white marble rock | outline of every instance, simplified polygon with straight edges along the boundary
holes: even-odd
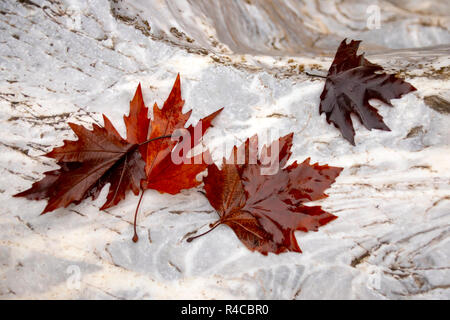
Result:
[[[407,11],[404,1],[382,2],[381,29],[367,30],[364,17],[369,1],[309,2],[236,1],[229,7],[220,7],[209,1],[161,1],[5,0],[0,3],[0,233],[0,299],[213,299],[450,299],[450,105],[450,63],[449,4],[445,1],[411,1]],[[56,163],[40,155],[74,136],[66,122],[73,121],[87,126],[102,122],[100,114],[105,113],[124,136],[125,130],[122,118],[140,81],[147,106],[163,103],[179,71],[186,110],[193,109],[191,124],[221,107],[225,108],[204,139],[218,165],[227,152],[223,146],[242,142],[247,137],[277,127],[279,135],[295,132],[292,161],[305,159],[346,168],[329,191],[329,198],[315,202],[340,218],[314,232],[295,234],[304,253],[262,254],[249,252],[226,225],[191,243],[184,241],[189,232],[206,229],[218,216],[198,188],[184,191],[175,196],[146,191],[138,224],[140,242],[131,242],[133,214],[138,198],[130,193],[119,205],[104,212],[98,210],[106,196],[107,186],[99,198],[40,216],[46,201],[31,201],[11,195],[28,188]],[[336,46],[343,37],[362,39],[369,59],[404,77],[419,90],[394,101],[392,109],[374,100],[391,131],[367,130],[355,120],[356,146],[350,145],[317,111],[324,80],[304,75],[303,70],[324,74],[329,67]]]

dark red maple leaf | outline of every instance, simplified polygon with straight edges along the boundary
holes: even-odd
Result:
[[[139,182],[145,177],[144,164],[136,145],[127,142],[106,129],[94,124],[92,131],[73,123],[69,123],[80,140],[75,141],[65,141],[64,146],[56,148],[45,156],[56,159],[60,169],[46,172],[43,179],[33,184],[31,188],[16,195],[18,197],[22,196],[36,200],[48,198],[48,203],[42,213],[52,211],[60,207],[66,207],[72,203],[77,203],[89,197],[96,198],[103,186],[107,183],[112,183],[107,199],[102,208],[106,208],[118,202],[129,188],[139,193]]]
[[[127,141],[121,137],[107,117],[103,114],[104,128],[94,124],[92,130],[70,122],[69,125],[79,139],[74,141],[65,140],[63,146],[55,148],[45,156],[56,160],[61,169],[45,172],[44,178],[34,183],[31,188],[15,195],[17,197],[24,197],[35,200],[48,199],[47,205],[43,210],[42,214],[73,203],[77,204],[88,197],[97,198],[104,184],[111,183],[107,198],[101,209],[105,209],[115,205],[124,198],[127,191],[131,189],[135,194],[139,193],[141,180],[145,179],[145,163],[139,151],[139,143],[144,142],[148,133],[149,120],[147,116],[147,109],[143,102],[141,88],[139,84],[134,98],[130,104],[130,116],[124,117],[127,133]]]
[[[269,252],[278,253],[289,251],[301,252],[294,234],[295,230],[307,231],[312,230],[317,231],[319,227],[338,217],[322,210],[320,206],[307,206],[302,203],[321,199],[328,196],[324,192],[335,180],[343,168],[309,164],[309,158],[301,163],[295,162],[285,168],[287,162],[291,155],[293,133],[273,142],[268,148],[264,146],[260,155],[252,162],[252,153],[256,158],[258,142],[256,135],[237,148],[235,146],[229,159],[225,160],[221,170],[214,164],[208,166],[208,176],[203,179],[206,196],[219,215],[219,220],[211,225],[209,232],[223,223],[232,228],[239,239],[252,251],[258,251],[265,255]],[[262,169],[266,167],[270,156],[280,166],[268,176],[263,174]],[[246,155],[241,164],[236,163],[241,154]],[[197,236],[187,239],[191,242]]]
[[[387,74],[382,72],[383,68],[376,64],[370,62],[361,55],[356,54],[361,41],[351,41],[348,45],[345,38],[341,43],[337,51],[333,62],[328,72],[324,89],[320,97],[321,100],[319,110],[320,114],[325,113],[326,117],[328,123],[332,123],[339,129],[346,140],[355,145],[354,138],[355,133],[350,115],[353,112],[368,130],[375,129],[390,131],[375,108],[369,104],[369,99],[378,99],[392,107],[390,100],[398,98],[407,93],[416,90],[412,85],[394,75]]]

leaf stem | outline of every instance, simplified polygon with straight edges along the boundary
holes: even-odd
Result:
[[[189,242],[193,241],[193,240],[202,236],[205,235],[213,230],[217,227],[222,224],[222,221],[218,220],[218,221],[211,225],[210,223],[210,229],[207,231],[199,235],[191,237],[190,237],[185,241]]]
[[[326,79],[328,77],[326,76],[316,74],[312,74],[307,72],[304,73],[309,76],[322,78]]]
[[[139,239],[139,238],[137,234],[136,226],[137,222],[137,216],[140,205],[141,202],[144,194],[144,190],[141,189],[142,191],[138,204],[136,208],[135,214],[134,217],[134,235],[132,239],[135,244]]]
[[[133,223],[134,230],[134,234],[132,240],[136,243],[139,239],[138,235],[137,234],[137,217],[139,210],[140,205],[144,194],[144,190],[141,188],[142,193],[139,199],[138,205],[137,205],[134,217],[134,225]],[[148,143],[159,139],[168,138],[172,137],[172,135],[163,135],[165,136],[161,136],[147,140],[136,145],[141,146]]]
[[[136,228],[137,222],[137,217],[140,205],[144,194],[144,190],[141,188],[142,193],[139,199],[138,205],[137,205],[134,217],[134,225],[133,223],[134,231],[134,235],[132,239],[135,244],[139,239],[139,238],[137,234],[137,226]],[[141,146],[148,143],[159,139],[168,138],[172,137],[172,135],[163,135],[165,136],[161,136],[147,140],[136,145]]]

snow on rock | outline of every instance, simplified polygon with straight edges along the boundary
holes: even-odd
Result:
[[[39,0],[23,1],[5,0],[0,3],[0,190],[0,298],[70,298],[145,299],[166,298],[321,299],[450,298],[450,185],[449,68],[450,62],[449,31],[447,2],[414,1],[408,12],[401,0],[382,7],[381,30],[368,30],[363,23],[368,2],[344,1],[340,4],[294,6],[293,0],[269,7],[269,1],[237,1],[224,12],[208,1],[176,1],[124,1]],[[29,186],[56,164],[40,155],[73,136],[67,121],[83,124],[102,123],[101,114],[105,112],[122,134],[126,132],[122,118],[140,81],[147,106],[164,101],[179,71],[186,110],[193,109],[190,124],[224,106],[224,110],[204,139],[218,164],[233,145],[256,133],[263,136],[270,131],[273,139],[294,131],[293,161],[311,157],[313,161],[346,168],[328,193],[330,198],[315,202],[340,217],[317,232],[296,233],[304,254],[288,253],[264,256],[248,251],[225,225],[189,244],[184,240],[192,231],[203,230],[218,217],[198,188],[173,196],[147,190],[142,206],[138,229],[141,240],[136,244],[131,241],[133,213],[138,199],[130,193],[118,206],[101,213],[98,206],[106,199],[106,187],[99,199],[38,216],[46,202],[11,197]],[[318,112],[319,96],[323,88],[323,79],[306,76],[303,70],[324,74],[329,67],[335,46],[343,37],[362,38],[368,58],[405,77],[419,90],[393,102],[393,109],[374,101],[392,132],[367,130],[356,122],[356,147],[351,146]]]

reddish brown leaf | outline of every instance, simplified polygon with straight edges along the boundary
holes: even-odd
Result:
[[[354,137],[355,133],[350,115],[353,112],[368,130],[375,129],[390,131],[375,108],[369,104],[369,99],[378,99],[392,107],[390,100],[398,98],[407,93],[416,90],[412,85],[395,76],[384,73],[382,67],[370,62],[361,55],[356,54],[361,41],[351,41],[348,45],[345,38],[341,43],[337,51],[333,62],[328,73],[324,89],[321,95],[321,100],[319,109],[320,114],[325,113],[326,117],[328,123],[333,123],[341,132],[345,139],[346,139],[355,146]]]
[[[136,91],[135,95],[133,99],[130,103],[130,112],[128,116],[124,116],[124,121],[126,126],[127,136],[127,142],[136,144],[141,143],[148,139],[149,132],[150,120],[148,117],[148,108],[145,106],[143,98],[141,89],[141,85],[139,84]]]
[[[295,162],[285,167],[290,156],[293,134],[289,134],[272,143],[267,149],[265,145],[260,154],[252,164],[252,152],[257,153],[257,135],[251,138],[238,148],[234,148],[229,159],[225,160],[221,170],[214,164],[208,166],[208,176],[204,178],[206,196],[219,215],[219,220],[211,225],[212,229],[221,224],[225,224],[232,228],[239,239],[251,250],[258,251],[264,254],[272,252],[277,254],[286,251],[301,252],[294,234],[295,230],[307,231],[312,230],[317,231],[319,226],[323,225],[337,217],[322,210],[320,206],[304,206],[304,202],[317,200],[327,196],[324,192],[335,180],[340,173],[342,168],[310,164],[308,159],[301,163]],[[270,175],[263,175],[262,169],[266,167],[267,160],[272,153],[280,167]],[[240,153],[246,156],[242,164],[236,163]]]
[[[120,136],[107,117],[103,115],[104,128],[94,124],[92,131],[73,123],[68,123],[79,139],[75,141],[65,140],[63,146],[55,148],[44,156],[55,159],[60,169],[47,172],[42,180],[34,183],[30,189],[15,195],[19,197],[23,196],[29,199],[48,199],[48,203],[42,214],[73,203],[77,203],[89,197],[96,198],[105,184],[111,183],[107,199],[101,209],[105,209],[117,204],[120,200],[124,199],[127,191],[131,189],[135,194],[139,193],[141,180],[145,179],[145,163],[139,151],[138,143],[145,141],[148,133],[149,121],[147,114],[147,109],[143,103],[141,89],[139,84],[134,98],[130,104],[130,115],[124,118],[127,131],[127,141]]]
[[[178,193],[183,189],[188,189],[198,185],[202,182],[196,180],[197,174],[205,170],[210,156],[208,150],[202,153],[193,158],[188,158],[187,154],[181,154],[179,163],[175,163],[172,159],[174,148],[177,144],[183,142],[183,138],[178,141],[178,139],[167,139],[155,141],[147,148],[146,157],[146,170],[147,180],[142,183],[143,189],[154,189],[166,193],[174,194]],[[161,109],[155,104],[153,110],[153,119],[151,122],[151,130],[149,138],[153,138],[161,136],[172,135],[176,136],[180,130],[184,129],[184,133],[189,133],[191,142],[185,141],[188,146],[186,150],[187,152],[200,143],[202,136],[211,125],[212,120],[223,110],[221,109],[200,120],[198,124],[194,127],[192,125],[185,129],[184,127],[190,116],[192,110],[183,114],[182,110],[184,102],[181,97],[180,76],[178,75],[171,92]],[[199,133],[195,135],[195,130]]]

